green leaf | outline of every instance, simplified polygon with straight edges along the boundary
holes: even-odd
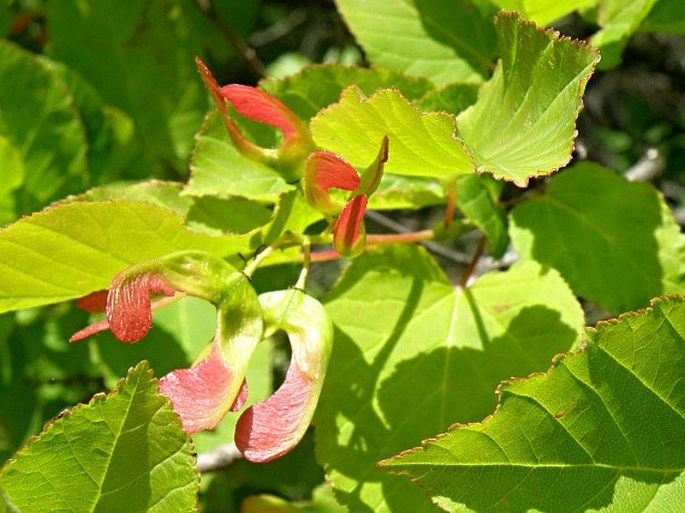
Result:
[[[656,32],[666,32],[676,34],[681,34],[685,33],[685,3],[681,2],[675,2],[671,0],[657,0],[646,19],[642,23],[640,30]]]
[[[576,293],[615,313],[646,306],[650,298],[665,292],[685,291],[684,241],[667,208],[663,208],[663,201],[654,187],[646,183],[632,183],[597,164],[581,163],[550,179],[544,195],[516,206],[511,215],[511,233],[513,245],[524,258],[531,258],[557,269],[569,283]]]
[[[228,48],[219,31],[200,11],[194,2],[188,0],[149,2],[142,0],[131,0],[124,5],[100,0],[86,4],[63,0],[48,3],[47,20],[50,31],[49,56],[70,66],[93,85],[106,103],[128,114],[135,122],[136,134],[143,145],[143,151],[136,162],[139,176],[152,172],[161,173],[163,166],[174,166],[181,171],[185,170],[193,142],[193,135],[200,126],[208,104],[206,93],[194,64],[194,57],[201,54],[204,48]]]
[[[497,202],[497,198],[491,194],[485,182],[488,177],[475,175],[465,175],[457,179],[456,187],[457,195],[457,205],[464,215],[468,218],[483,232],[487,239],[491,255],[495,258],[500,258],[506,250],[509,241],[507,231],[507,224],[506,215],[503,209]]]
[[[10,3],[13,0],[0,0],[0,38],[5,38],[8,32],[11,20],[11,16]]]
[[[584,88],[599,58],[596,50],[581,43],[560,37],[558,33],[543,30],[531,23],[519,20],[515,14],[505,12],[498,15],[495,23],[502,57],[491,80],[482,86],[476,103],[457,117],[459,133],[476,161],[478,171],[491,173],[497,178],[512,181],[521,186],[525,186],[529,178],[549,174],[567,164],[570,158],[575,134],[575,120],[581,107]]]
[[[132,264],[180,250],[198,249],[226,256],[246,248],[245,240],[232,237],[212,237],[191,231],[182,226],[182,219],[174,213],[164,208],[145,203],[130,201],[106,201],[58,205],[22,219],[0,231],[0,254],[4,255],[1,264],[3,278],[0,293],[0,312],[58,302],[82,296],[93,291],[107,288],[112,278],[121,270]]]
[[[12,221],[16,218],[16,209],[14,197],[12,193],[23,184],[25,172],[22,156],[18,149],[13,146],[11,141],[6,137],[0,135],[0,169],[2,169],[2,180],[0,180],[0,226],[4,225]]]
[[[86,155],[88,166],[90,183],[101,183],[114,180],[120,176],[135,176],[134,169],[139,173],[137,158],[140,159],[140,143],[135,136],[133,122],[129,116],[120,110],[106,105],[98,92],[86,80],[73,70],[60,63],[42,59],[44,65],[64,81],[72,97],[74,105],[78,110],[88,144]]]
[[[183,184],[156,180],[136,183],[117,183],[92,189],[83,194],[67,198],[66,202],[100,201],[105,200],[125,200],[142,201],[165,207],[186,218],[186,224],[191,229],[214,235],[231,234],[254,234],[267,227],[278,217],[278,208],[275,214],[271,209],[259,203],[239,197],[218,198],[210,196],[204,197],[194,197],[181,195]],[[254,249],[254,245],[249,246]]]
[[[20,152],[26,174],[18,205],[19,213],[27,213],[41,207],[51,200],[68,193],[82,190],[85,184],[87,142],[79,116],[65,82],[45,61],[7,41],[0,41],[0,76],[4,77],[0,83],[0,135],[5,138]]]
[[[617,66],[621,59],[621,54],[631,35],[637,30],[641,23],[648,15],[657,0],[631,0],[627,2],[623,0],[599,0],[598,22],[602,28],[589,41],[601,50],[602,60],[599,67],[604,70]]]
[[[495,54],[495,37],[491,21],[494,10],[489,3],[446,0],[421,0],[417,1],[401,0],[338,0],[338,8],[348,26],[372,63],[431,79],[438,85],[456,81],[479,81],[489,73],[489,67]]]
[[[557,359],[552,369],[545,374],[507,382],[500,387],[501,404],[492,416],[480,424],[456,426],[446,434],[426,441],[425,445],[381,463],[386,470],[408,475],[426,489],[436,504],[449,511],[539,511],[572,512],[591,510],[612,512],[675,511],[684,500],[685,455],[680,443],[685,437],[685,415],[682,381],[685,356],[685,304],[682,298],[656,300],[649,310],[620,317],[618,321],[603,323],[588,334],[587,346],[580,352]]]
[[[424,112],[440,110],[446,111],[453,114],[459,113],[476,102],[480,84],[456,83],[452,83],[428,92],[414,104]]]
[[[339,102],[321,112],[311,122],[312,133],[317,144],[342,156],[358,167],[365,168],[375,159],[382,137],[387,135],[389,139],[389,158],[384,168],[386,172],[409,176],[435,177],[445,179],[472,172],[473,166],[461,142],[454,137],[455,127],[454,118],[448,114],[439,112],[423,114],[413,106],[398,92],[392,89],[379,90],[366,100],[358,88],[351,86],[343,92]]]
[[[199,482],[190,441],[168,400],[157,392],[157,383],[144,361],[132,370],[111,394],[95,396],[88,405],[80,405],[48,425],[42,433],[5,465],[0,473],[0,484],[19,509],[36,513],[58,511],[117,511],[123,509],[132,512],[188,512],[193,511]]]
[[[504,378],[545,369],[554,354],[568,350],[580,337],[584,315],[573,295],[556,271],[542,268],[533,262],[520,263],[507,272],[485,275],[466,290],[455,289],[431,257],[418,248],[399,246],[365,254],[354,260],[326,299],[326,308],[336,327],[335,342],[323,392],[315,418],[317,454],[338,497],[351,511],[409,511],[416,513],[435,511],[421,491],[376,469],[376,461],[390,456],[428,436],[444,430],[454,422],[480,421],[495,405],[494,387]]]
[[[46,422],[63,410],[79,402],[85,402],[95,393],[102,389],[98,368],[91,363],[88,347],[71,345],[68,341],[70,335],[84,325],[85,315],[67,303],[53,308],[26,310],[14,315],[0,315],[0,462],[4,462],[25,444],[29,437],[38,433]]]
[[[192,229],[197,229],[208,233],[221,234],[244,234],[257,230],[266,224],[272,217],[272,210],[261,204],[238,197],[224,199],[207,197],[198,199],[193,204],[188,214],[187,224]]]
[[[520,15],[541,25],[545,25],[571,13],[576,10],[590,7],[596,4],[599,0],[491,0],[499,7],[513,11],[517,11]]]
[[[224,122],[215,111],[207,119],[198,137],[191,164],[191,179],[183,193],[192,196],[211,196],[222,197],[239,196],[250,199],[273,203],[282,193],[293,189],[278,173],[266,165],[248,158],[239,153],[229,139]]]
[[[278,79],[268,78],[259,83],[260,88],[281,100],[302,119],[308,120],[323,108],[338,101],[340,95],[343,90],[353,84],[357,85],[364,94],[370,95],[379,88],[396,88],[409,100],[420,98],[434,86],[428,79],[421,77],[414,77],[398,71],[377,67],[369,69],[356,66],[346,66],[327,64],[307,67],[297,74]]]

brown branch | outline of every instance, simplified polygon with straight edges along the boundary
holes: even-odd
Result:
[[[266,76],[266,69],[253,48],[249,46],[237,36],[231,27],[219,16],[210,0],[196,0],[196,3],[203,14],[208,17],[236,50],[257,77],[262,78]]]

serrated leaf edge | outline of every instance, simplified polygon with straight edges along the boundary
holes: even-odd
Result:
[[[591,65],[587,74],[579,80],[577,92],[581,101],[576,111],[573,123],[574,130],[566,161],[555,168],[537,171],[529,175],[523,180],[517,181],[503,177],[499,177],[488,171],[480,169],[479,165],[475,164],[476,173],[481,174],[486,173],[492,175],[496,180],[501,181],[510,182],[520,188],[527,187],[530,179],[535,178],[549,176],[555,172],[567,166],[572,159],[573,153],[575,149],[575,142],[578,136],[577,123],[578,118],[584,107],[583,92],[588,82],[591,78],[601,59],[601,55],[598,49],[583,40],[573,38],[562,34],[558,31],[551,28],[548,29],[539,25],[535,22],[522,17],[517,11],[502,10],[498,11],[494,18],[495,25],[500,18],[509,17],[516,18],[520,24],[532,26],[537,30],[551,36],[552,40],[561,41],[567,41],[572,45],[585,48],[595,55],[595,59]],[[475,161],[470,151],[467,152],[472,161]],[[470,149],[465,140],[464,147]],[[498,65],[501,60],[501,55],[498,59]]]
[[[316,115],[312,118],[312,123],[326,112],[338,106],[346,94],[355,94],[360,103],[365,103],[387,92],[393,92],[397,94],[401,100],[405,101],[409,107],[417,113],[420,118],[428,118],[449,117],[453,129],[451,136],[451,140],[456,142],[462,148],[470,163],[474,172],[481,173],[478,169],[471,153],[470,149],[462,138],[458,136],[457,120],[456,116],[444,110],[440,110],[425,112],[416,106],[414,102],[405,97],[397,87],[380,88],[374,91],[368,98],[356,84],[352,84],[342,90],[339,96],[338,102],[332,104],[318,111]],[[430,177],[431,178],[444,181],[452,179],[452,177],[436,177]],[[467,173],[460,173],[456,175]],[[392,150],[390,152],[392,156]]]
[[[95,393],[87,403],[79,403],[69,408],[64,409],[54,418],[46,422],[43,428],[39,434],[30,436],[25,443],[22,448],[17,451],[12,458],[8,459],[0,468],[0,476],[25,453],[33,442],[40,439],[47,431],[61,424],[72,414],[83,408],[91,407],[103,401],[105,401],[119,394],[121,387],[123,387],[126,381],[133,372],[141,372],[141,375],[147,375],[152,383],[157,394],[163,398],[164,403],[171,409],[178,420],[178,427],[181,432],[182,427],[180,418],[173,409],[171,401],[158,391],[158,379],[154,377],[154,372],[147,360],[143,360],[128,369],[126,376],[119,379],[112,390],[107,393],[101,392]],[[196,456],[196,451],[192,439],[186,435],[186,442],[191,453]],[[194,492],[196,496],[200,489],[200,480],[197,478]],[[197,458],[195,457],[194,469],[199,477],[199,470],[197,467]],[[197,511],[197,504],[194,509]]]
[[[615,318],[599,321],[595,327],[586,327],[586,336],[581,343],[575,350],[558,354],[553,357],[551,366],[545,371],[532,373],[525,377],[515,377],[501,381],[495,391],[497,403],[494,411],[479,422],[459,423],[452,424],[445,432],[423,440],[419,446],[408,449],[388,458],[380,460],[375,464],[377,468],[397,476],[405,476],[413,483],[423,490],[430,501],[442,510],[449,511],[435,501],[428,488],[405,470],[393,470],[392,463],[396,460],[406,455],[423,451],[430,443],[438,441],[457,429],[484,425],[495,417],[503,405],[502,393],[509,384],[549,375],[557,366],[560,361],[568,357],[577,356],[584,353],[590,340],[588,334],[600,334],[618,324],[624,319],[652,313],[657,304],[685,301],[685,294],[667,294],[652,298],[648,307],[622,313]]]

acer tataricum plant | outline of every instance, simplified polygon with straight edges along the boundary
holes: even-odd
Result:
[[[118,102],[109,74],[81,43],[92,40],[105,62],[121,51],[131,59],[157,59],[138,38],[146,34],[161,45],[173,43],[141,24],[125,42],[104,41],[92,32],[90,12],[106,6],[48,8],[48,55],[39,57],[6,40],[0,44],[0,91],[15,99],[0,102],[0,194],[7,223],[0,231],[0,312],[17,312],[0,317],[0,400],[0,445],[8,456],[0,471],[0,511],[216,511],[216,491],[243,489],[221,510],[250,512],[615,511],[677,511],[685,501],[685,388],[685,239],[663,194],[649,182],[635,182],[597,163],[573,157],[578,117],[592,72],[617,66],[629,36],[640,27],[662,30],[664,2],[634,2],[623,11],[612,1],[561,2],[338,0],[337,9],[371,65],[316,64],[256,84],[221,84],[218,60],[168,52],[168,68],[158,68],[158,87],[138,91],[132,77],[128,99]],[[61,373],[66,361],[100,392],[46,423],[38,412],[48,400],[16,376],[22,364]],[[222,33],[246,51],[238,36],[220,20],[228,7],[179,2],[174,11],[152,1],[147,14],[153,25],[195,36],[206,45]],[[600,27],[587,43],[542,26],[576,10]],[[132,174],[137,165],[181,161],[190,154],[189,177],[178,182]],[[314,475],[303,490],[281,486],[306,468]],[[234,453],[216,474],[203,462],[229,448]],[[41,340],[12,341],[22,325]],[[45,343],[47,357],[33,358],[29,344]],[[436,254],[460,263],[459,272],[441,266]],[[586,329],[586,312],[608,320]],[[396,222],[410,216],[411,228]],[[179,80],[167,83],[166,69]]]

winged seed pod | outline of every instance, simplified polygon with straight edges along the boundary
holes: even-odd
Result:
[[[236,445],[248,460],[255,462],[268,462],[283,455],[296,446],[306,431],[314,414],[331,354],[333,335],[332,324],[322,305],[299,289],[293,289],[266,293],[259,296],[259,302],[262,308],[267,336],[282,330],[288,335],[292,349],[292,357],[285,381],[275,393],[264,401],[254,404],[243,413],[237,424],[235,435]]]
[[[151,327],[151,311],[150,296],[158,294],[171,295],[178,291],[210,301],[217,308],[217,328],[213,341],[190,368],[174,370],[160,379],[159,390],[172,401],[174,409],[181,418],[185,430],[190,433],[215,427],[230,409],[239,409],[246,399],[247,389],[244,380],[247,364],[263,334],[263,321],[257,296],[247,277],[223,260],[207,253],[191,251],[177,253],[140,263],[124,270],[113,279],[107,298],[106,306],[107,318],[76,333],[70,340],[75,341],[109,328],[120,341],[133,342],[141,339]]]

